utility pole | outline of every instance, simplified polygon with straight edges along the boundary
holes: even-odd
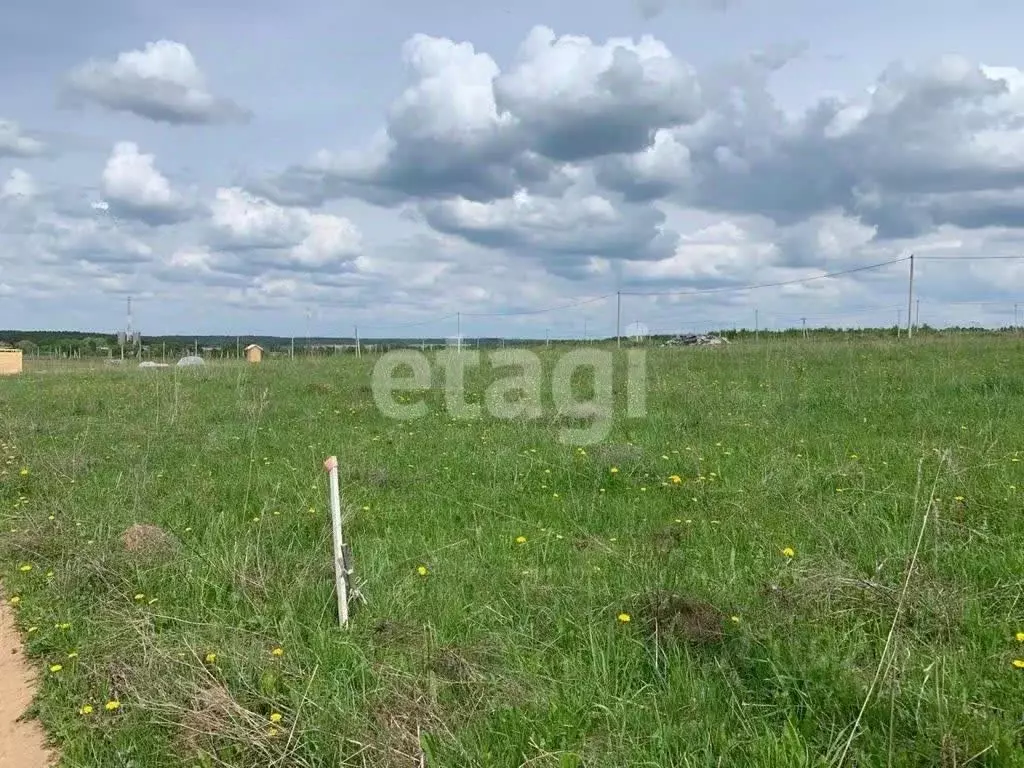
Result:
[[[908,323],[907,329],[908,335],[908,339],[912,338],[912,328],[913,326],[911,312],[913,301],[914,258],[914,255],[913,252],[910,256],[909,278],[908,293],[908,305],[907,303]]]
[[[901,330],[902,320],[901,321],[902,314],[902,310],[897,308],[897,318],[896,322],[897,338],[900,338],[901,334]]]
[[[549,329],[545,328],[545,347],[548,347],[550,344],[550,338]]]
[[[588,340],[587,323],[587,318],[584,318],[583,325],[583,338],[585,344]]]
[[[240,338],[239,336],[236,336],[236,359],[241,359]]]
[[[759,340],[759,321],[758,310],[755,306],[755,341]]]
[[[354,328],[355,350],[357,358],[361,357],[360,339],[357,325],[355,325]]]
[[[920,299],[915,299],[915,319],[914,326],[920,328]]]
[[[616,295],[617,297],[616,322],[616,331],[617,347],[621,348],[621,291],[617,291]]]
[[[1018,305],[1016,302],[1014,305],[1014,328],[1016,329],[1018,326]]]
[[[806,317],[802,317],[801,320],[802,320],[803,336],[806,340],[807,336],[806,321]]]
[[[294,359],[295,344],[294,343],[294,336],[292,336],[290,342],[290,359]]]
[[[462,335],[461,328],[461,312],[457,312],[457,351],[461,352],[461,340]]]

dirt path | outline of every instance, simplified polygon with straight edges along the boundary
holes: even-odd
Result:
[[[18,720],[32,702],[34,692],[32,670],[21,651],[20,638],[15,626],[10,607],[0,600],[0,768],[48,768],[55,762],[52,755],[45,747],[45,736],[37,721],[24,722]]]

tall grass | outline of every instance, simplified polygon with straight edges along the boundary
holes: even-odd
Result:
[[[429,391],[429,416],[409,423],[386,419],[375,408],[369,385],[373,358],[213,365],[201,370],[120,370],[35,374],[0,382],[0,433],[4,454],[0,491],[0,575],[43,679],[37,711],[70,766],[584,766],[833,765],[870,766],[1022,765],[1023,643],[1024,532],[1020,515],[1024,476],[1024,397],[1017,340],[963,340],[739,343],[717,349],[651,350],[646,419],[618,419],[607,442],[581,449],[560,443],[552,408],[538,421],[457,420],[446,411],[440,390]],[[361,593],[349,631],[337,629],[323,458],[340,456],[346,517]],[[136,522],[160,527],[149,546],[125,548],[123,533]],[[487,375],[471,376],[470,398],[482,399]]]

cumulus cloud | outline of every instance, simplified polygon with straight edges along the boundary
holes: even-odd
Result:
[[[368,150],[335,154],[324,152],[311,162],[291,169],[262,188],[283,202],[317,202],[334,197],[357,196],[379,203],[457,195],[479,202],[511,196],[518,189],[546,184],[563,164],[646,148],[659,128],[692,122],[702,113],[700,89],[693,69],[672,55],[664,45],[648,35],[640,39],[614,38],[599,44],[584,36],[558,35],[542,25],[529,32],[509,70],[503,74],[493,59],[467,43],[417,34],[406,43],[402,53],[412,81],[389,109],[385,128]]]
[[[29,173],[19,168],[14,168],[0,188],[0,199],[29,201],[37,196],[38,190],[35,181]]]
[[[559,198],[534,196],[522,190],[511,197],[486,203],[457,198],[424,205],[425,220],[439,231],[455,234],[477,244],[502,249],[516,257],[539,257],[547,259],[551,269],[558,269],[558,260],[587,259],[595,257],[629,260],[656,259],[670,252],[674,246],[674,235],[660,229],[665,217],[661,212],[651,207],[632,206],[598,194],[574,190]]]
[[[186,45],[170,40],[148,42],[143,49],[121,52],[114,61],[92,59],[75,68],[68,76],[68,95],[75,101],[88,101],[113,111],[131,113],[150,120],[174,124],[200,124],[247,121],[250,113],[230,99],[213,94],[209,89],[206,77]]]
[[[24,158],[37,156],[43,154],[46,148],[43,142],[26,134],[18,123],[8,120],[0,119],[0,157],[19,157]]]
[[[1013,68],[982,66],[952,54],[916,65],[893,64],[860,94],[824,97],[801,114],[788,114],[777,105],[768,86],[771,74],[805,49],[805,44],[777,46],[700,75],[653,37],[597,41],[537,27],[530,33],[504,72],[489,55],[468,44],[417,34],[403,49],[412,82],[393,104],[382,133],[366,153],[326,153],[267,182],[267,195],[282,203],[307,203],[354,196],[384,205],[410,199],[424,201],[431,221],[454,232],[451,200],[501,206],[521,194],[558,198],[573,182],[567,175],[588,174],[619,198],[624,209],[663,200],[731,215],[761,215],[785,227],[833,211],[857,221],[880,239],[908,238],[945,223],[968,227],[1019,225],[1024,219],[1024,73]]]
[[[350,268],[352,260],[361,253],[361,234],[354,224],[343,217],[296,208],[285,208],[238,188],[219,188],[210,206],[210,222],[214,242],[222,249],[245,253],[244,264],[250,267],[261,265],[283,269],[318,271]]]
[[[102,173],[101,188],[111,212],[116,216],[136,219],[152,225],[168,224],[182,221],[190,215],[190,208],[180,194],[173,189],[168,179],[155,167],[155,155],[142,153],[136,143],[123,141],[115,145]]]

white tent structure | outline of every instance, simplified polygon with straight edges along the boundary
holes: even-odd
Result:
[[[205,362],[203,358],[198,356],[186,356],[181,358],[177,363],[177,367],[187,367],[204,366]]]

